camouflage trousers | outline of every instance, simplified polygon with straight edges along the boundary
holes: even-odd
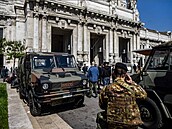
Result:
[[[125,126],[117,126],[113,125],[113,126],[108,125],[106,126],[105,124],[99,123],[97,125],[97,129],[138,129],[138,127],[136,126],[127,126],[129,127]]]
[[[119,125],[121,126],[117,125],[108,125],[108,129],[138,129],[138,126],[125,126]]]
[[[103,112],[99,112],[97,115],[96,121],[97,125],[97,129],[138,129],[138,126],[136,125],[125,125],[125,126],[121,124],[120,125],[118,124],[119,125],[115,124],[108,125],[106,119],[106,113],[104,110]]]
[[[98,88],[97,90],[98,86],[97,82],[89,82],[89,88],[90,90],[89,95],[92,96],[97,97],[98,93]],[[95,95],[93,95],[94,92]]]

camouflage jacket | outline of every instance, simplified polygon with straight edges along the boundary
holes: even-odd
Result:
[[[142,90],[142,87],[133,82],[134,83],[130,84],[127,83],[123,80],[119,78],[115,79],[115,82],[103,88],[100,94],[99,99],[99,106],[104,110],[106,110],[107,114],[107,123],[113,126],[114,125],[130,126],[134,125],[138,125],[142,124],[142,121],[140,117],[140,112],[137,104],[136,101],[137,98],[143,98],[143,99],[147,97],[147,94],[143,88]]]

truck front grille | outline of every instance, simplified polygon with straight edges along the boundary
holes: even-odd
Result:
[[[54,83],[52,85],[52,90],[51,88],[52,91],[59,90],[69,89],[74,88],[80,86],[80,81],[72,81],[68,82]]]

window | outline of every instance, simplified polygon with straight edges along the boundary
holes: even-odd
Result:
[[[53,56],[34,56],[33,59],[33,65],[35,69],[50,68],[56,67],[55,66]]]
[[[148,65],[148,69],[155,69],[164,70],[168,70],[169,66],[169,50],[165,49],[167,50],[163,49],[165,50],[155,50],[154,54],[151,58]]]
[[[72,56],[67,56],[61,55],[63,56],[56,56],[56,61],[57,67],[64,68],[72,68],[76,67],[76,63],[74,57]]]

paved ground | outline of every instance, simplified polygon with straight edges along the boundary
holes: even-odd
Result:
[[[19,96],[15,88],[13,89],[10,88],[12,87],[8,84],[7,84],[8,102],[8,113],[9,129],[72,129],[64,120],[57,115],[47,116],[48,117],[45,122],[46,124],[43,125],[39,124],[38,120],[42,120],[41,116],[39,117],[33,117],[30,113],[28,108],[19,97]],[[0,82],[2,82],[2,79],[0,79]],[[52,126],[53,124],[53,128],[51,128]]]
[[[41,116],[38,116],[34,117],[30,114],[29,107],[25,104],[23,102],[23,106],[31,122],[34,129],[72,129],[62,118],[57,115],[57,113],[49,114],[45,114]]]
[[[11,89],[10,85],[8,84],[7,84],[8,100],[8,117],[9,125],[9,129],[33,129],[33,127],[30,120],[29,120],[27,115],[23,107],[21,100],[20,100],[18,95],[15,89]]]

